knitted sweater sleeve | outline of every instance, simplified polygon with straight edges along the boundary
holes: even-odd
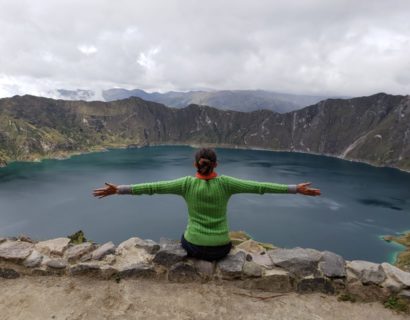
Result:
[[[185,187],[187,179],[187,177],[177,178],[179,179],[170,180],[153,182],[143,183],[128,185],[118,185],[118,194],[126,194],[139,195],[146,194],[150,195],[157,194],[170,194],[183,195],[185,191]]]
[[[257,181],[240,179],[232,177],[227,176],[223,176],[228,194],[247,193],[255,193],[259,194],[270,193],[297,193],[296,189],[296,185],[278,184],[279,183],[261,182]]]

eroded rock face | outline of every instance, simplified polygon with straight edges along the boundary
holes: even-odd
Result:
[[[322,256],[322,253],[316,250],[312,249],[295,248],[293,249],[278,249],[269,251],[268,253],[274,265],[281,267],[295,275],[299,277],[303,277],[315,274],[317,273],[318,264]]]
[[[6,260],[10,261],[19,262],[23,261],[24,259],[28,257],[33,249],[33,244],[27,242],[15,241],[6,241],[0,244],[0,261],[2,260]]]
[[[347,263],[347,267],[353,274],[357,276],[360,281],[364,284],[374,284],[378,285],[382,283],[386,279],[386,275],[381,265],[372,262],[357,260],[355,260]]]
[[[41,241],[35,244],[35,249],[41,253],[45,255],[53,255],[62,256],[64,252],[64,251],[68,246],[70,242],[70,239],[61,237],[62,238],[57,238],[44,241]]]

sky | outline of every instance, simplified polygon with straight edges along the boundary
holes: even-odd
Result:
[[[30,94],[54,97],[57,89],[80,89],[98,91],[116,87],[131,89],[138,88],[148,91],[231,90],[259,89],[298,94],[352,96],[360,96],[383,92],[394,94],[410,94],[410,1],[406,0],[248,0],[146,0],[68,0],[0,0],[0,97],[25,94]]]

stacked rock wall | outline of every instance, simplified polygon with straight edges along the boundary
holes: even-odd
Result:
[[[322,252],[312,249],[297,248],[289,249],[274,248],[268,249],[261,249],[256,242],[250,239],[234,247],[228,256],[218,262],[209,262],[187,257],[179,241],[162,238],[159,243],[134,237],[127,240],[116,246],[111,241],[101,245],[88,242],[73,245],[68,238],[59,238],[36,242],[27,237],[18,238],[0,238],[0,277],[10,279],[16,278],[22,275],[33,276],[39,275],[78,276],[86,276],[104,279],[149,278],[175,282],[230,281],[241,288],[254,289],[275,292],[297,292],[301,293],[316,292],[351,295],[366,301],[384,300],[391,296],[395,296],[410,300],[410,273],[403,271],[388,263],[377,264],[365,261],[345,261],[340,255],[327,251]]]

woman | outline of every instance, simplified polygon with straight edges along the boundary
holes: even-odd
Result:
[[[304,195],[315,196],[320,195],[320,190],[309,188],[310,183],[301,183],[297,185],[289,185],[238,179],[233,177],[223,175],[219,176],[214,170],[217,166],[217,156],[213,149],[203,148],[196,152],[194,166],[198,169],[195,176],[188,176],[172,180],[130,185],[117,185],[106,183],[106,187],[94,190],[94,196],[101,198],[116,194],[130,194],[134,195],[149,194],[175,194],[184,197],[187,204],[189,217],[187,227],[181,238],[181,243],[188,255],[200,259],[211,261],[220,259],[228,254],[232,246],[230,239],[226,213],[228,201],[232,194],[243,193],[256,193],[260,194],[269,193],[299,193]]]

